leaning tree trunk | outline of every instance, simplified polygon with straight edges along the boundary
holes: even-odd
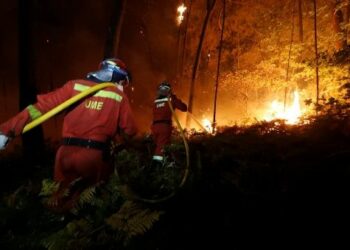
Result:
[[[208,24],[209,19],[216,1],[217,0],[207,0],[207,10],[200,37],[199,43],[198,45],[194,63],[192,72],[192,76],[190,86],[189,96],[188,107],[188,112],[192,113],[193,107],[193,103],[195,87],[195,83],[197,72],[198,69],[200,56],[205,35]],[[187,115],[186,120],[186,127],[189,128],[191,123],[190,116],[191,115]]]
[[[108,29],[106,43],[105,42],[105,47],[104,58],[108,58],[117,57],[118,55],[119,43],[120,39],[120,35],[122,27],[123,20],[125,7],[127,1],[125,0],[113,0],[112,3],[113,4],[112,9],[111,17]]]
[[[19,10],[18,20],[19,30],[19,106],[21,110],[28,106],[28,105],[36,102],[35,72],[35,59],[33,41],[34,36],[32,32],[35,7],[33,1],[27,0],[19,0],[18,4]],[[44,143],[42,127],[38,126],[22,136],[23,150],[24,156],[29,160],[35,162],[39,160],[42,155],[42,152],[44,148]]]

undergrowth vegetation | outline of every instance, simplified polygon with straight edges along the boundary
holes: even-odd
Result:
[[[347,201],[350,189],[349,143],[350,129],[349,105],[346,98],[340,102],[334,99],[323,100],[318,107],[318,114],[303,119],[299,125],[288,125],[282,120],[259,122],[249,126],[220,127],[215,135],[199,133],[189,134],[190,156],[190,173],[184,186],[178,189],[182,174],[181,169],[186,157],[180,139],[174,133],[174,143],[168,150],[177,161],[174,169],[150,169],[148,145],[141,140],[135,142],[135,147],[116,152],[116,171],[107,183],[101,183],[83,191],[76,206],[67,214],[53,213],[47,206],[50,202],[50,195],[57,190],[57,184],[50,180],[52,158],[46,157],[47,162],[34,166],[22,159],[20,153],[1,158],[2,180],[13,184],[8,186],[2,185],[0,209],[0,249],[183,249],[208,246],[217,247],[229,243],[233,249],[248,249],[257,243],[245,239],[263,237],[267,246],[273,247],[274,240],[264,236],[272,234],[279,237],[291,237],[291,226],[298,226],[298,233],[306,236],[310,230],[328,234],[329,230],[324,223],[346,222],[349,207]],[[169,193],[175,191],[176,195],[160,203],[149,203],[136,198],[144,195]],[[32,171],[15,175],[17,170],[26,168]],[[53,156],[49,150],[45,154]]]

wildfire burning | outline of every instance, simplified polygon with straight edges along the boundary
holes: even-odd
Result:
[[[294,91],[293,96],[293,100],[292,104],[288,107],[284,107],[284,104],[275,100],[271,103],[271,108],[267,115],[264,118],[265,120],[270,121],[274,119],[285,119],[287,124],[295,124],[299,122],[299,119],[302,114],[301,107],[300,109],[299,95],[298,91]]]
[[[183,15],[187,8],[184,4],[181,4],[177,9],[178,14],[177,19],[178,26],[179,24],[180,26],[184,18],[184,15]]]
[[[210,120],[206,118],[202,120],[202,124],[204,128],[205,128],[208,133],[213,133],[213,128]]]
[[[286,124],[290,124],[291,125],[296,124],[300,122],[300,117],[308,112],[307,109],[301,107],[300,102],[300,95],[298,91],[294,91],[291,95],[289,99],[290,100],[289,105],[284,105],[284,103],[280,101],[276,100],[272,101],[268,108],[262,111],[258,111],[261,115],[257,115],[259,121],[260,120],[271,121],[277,119],[285,120]],[[211,120],[207,118],[209,115],[207,114],[202,116],[203,119],[197,120],[195,116],[191,115],[191,119],[196,122],[192,125],[192,129],[212,134],[215,133]],[[235,120],[231,120],[223,118],[224,119],[220,119],[220,126],[229,126]],[[229,118],[231,116],[226,112],[225,118]],[[250,122],[244,121],[243,125],[251,124]],[[235,121],[235,124],[240,124],[239,121]]]

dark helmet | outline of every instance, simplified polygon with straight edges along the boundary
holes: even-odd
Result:
[[[168,96],[171,92],[171,87],[170,83],[166,82],[168,81],[164,81],[162,82],[161,82],[158,88],[158,95],[161,96]]]
[[[119,59],[115,58],[109,58],[111,59],[106,59],[101,62],[99,66],[99,70],[88,74],[87,77],[97,79],[98,81],[105,82],[112,82],[119,83],[120,81],[124,81],[127,85],[131,80],[130,74],[127,69],[125,63]]]

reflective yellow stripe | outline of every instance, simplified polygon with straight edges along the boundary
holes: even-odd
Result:
[[[121,102],[122,98],[123,97],[118,94],[114,92],[110,91],[109,91],[102,90],[98,92],[93,96],[99,97],[103,97],[112,99],[118,102]]]
[[[37,108],[34,107],[36,106],[30,105],[27,108],[27,109],[32,120],[34,120],[43,115],[42,114]]]
[[[91,87],[87,86],[81,84],[75,83],[74,88],[74,90],[79,91],[81,92],[86,90],[90,88]]]
[[[123,97],[116,93],[111,91],[101,90],[94,95],[96,97],[102,97],[112,99],[118,102],[121,102],[122,98]],[[91,87],[80,84],[76,83],[74,86],[74,90],[79,91],[81,92],[86,90],[90,88]]]

